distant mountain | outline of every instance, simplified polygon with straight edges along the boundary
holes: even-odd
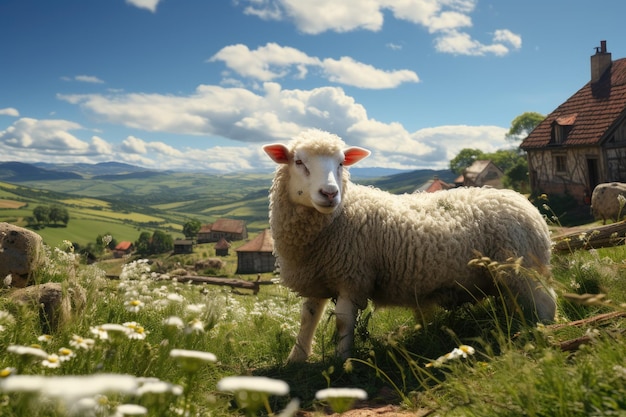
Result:
[[[10,182],[32,181],[82,179],[81,175],[71,172],[65,172],[46,169],[30,164],[18,162],[0,162],[0,180]]]
[[[148,169],[124,163],[114,162],[112,161],[93,164],[84,163],[64,164],[57,164],[41,162],[35,163],[32,165],[45,169],[53,171],[72,172],[85,176],[121,175],[126,174],[149,171]]]

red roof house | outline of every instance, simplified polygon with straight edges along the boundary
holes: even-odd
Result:
[[[521,148],[527,152],[531,188],[533,193],[560,194],[570,194],[580,203],[586,202],[597,184],[604,182],[626,182],[626,59],[612,60],[611,53],[607,52],[606,41],[602,41],[595,54],[590,57],[591,76],[589,81],[545,118],[522,142]]]

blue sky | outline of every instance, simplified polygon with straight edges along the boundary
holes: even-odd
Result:
[[[306,128],[319,128],[338,134],[349,144],[369,148],[373,154],[359,166],[403,169],[442,168],[463,148],[478,148],[487,152],[512,146],[504,138],[513,118],[527,111],[548,114],[590,80],[589,58],[604,39],[614,60],[626,57],[625,1],[463,0],[0,0],[0,161],[89,162],[119,161],[156,169],[208,170],[222,173],[272,169],[272,162],[261,152],[262,143],[284,142]]]

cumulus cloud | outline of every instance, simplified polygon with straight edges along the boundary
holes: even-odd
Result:
[[[153,13],[155,13],[158,5],[161,0],[126,0],[126,3],[136,7],[148,10]]]
[[[14,108],[1,108],[0,111],[0,116],[6,116],[19,117],[19,115],[20,115],[18,110]]]
[[[89,149],[89,144],[79,139],[72,134],[71,131],[82,129],[80,125],[76,123],[64,120],[39,120],[31,118],[20,118],[11,126],[0,132],[0,141],[7,146],[17,148],[40,149],[44,149],[52,151],[60,151],[72,153],[83,153]]]
[[[288,0],[242,0],[241,4],[245,4],[244,13],[269,20],[291,21],[301,32],[314,35],[328,31],[343,32],[358,30],[380,31],[384,22],[384,12],[390,12],[395,19],[404,20],[423,27],[430,33],[436,35],[435,46],[439,52],[461,55],[481,55],[492,54],[501,56],[521,47],[521,37],[507,29],[499,29],[494,32],[492,43],[484,43],[475,39],[467,32],[472,26],[471,14],[475,9],[477,0],[322,0],[314,1]]]
[[[418,82],[419,78],[415,72],[408,70],[399,70],[385,71],[364,63],[359,62],[349,57],[342,57],[338,59],[312,57],[294,48],[281,46],[275,43],[269,43],[252,51],[246,46],[241,44],[226,46],[208,60],[212,62],[221,61],[231,70],[242,76],[251,78],[261,81],[270,81],[293,74],[297,78],[303,78],[307,75],[309,68],[320,69],[322,74],[330,81],[359,88],[374,89],[394,88],[405,82]]]
[[[306,128],[315,127],[339,134],[348,144],[366,147],[374,152],[360,166],[383,166],[401,169],[446,168],[449,162],[461,149],[469,147],[489,152],[507,146],[505,135],[507,129],[495,126],[442,126],[410,132],[401,124],[396,122],[388,123],[371,118],[364,107],[339,87],[321,87],[308,90],[282,88],[278,83],[265,82],[261,91],[254,92],[240,88],[228,88],[202,84],[190,95],[130,94],[126,93],[58,96],[63,100],[76,104],[96,119],[144,131],[148,136],[152,133],[171,133],[197,136],[197,145],[188,149],[176,149],[164,143],[129,135],[114,151],[118,160],[163,169],[187,169],[191,166],[228,172],[265,167],[270,168],[272,164],[260,151],[262,143],[280,141],[284,142]],[[214,138],[226,138],[233,146],[212,146]]]

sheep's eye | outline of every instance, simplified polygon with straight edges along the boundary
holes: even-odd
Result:
[[[303,164],[302,160],[296,160],[295,163],[297,165],[303,165]]]

